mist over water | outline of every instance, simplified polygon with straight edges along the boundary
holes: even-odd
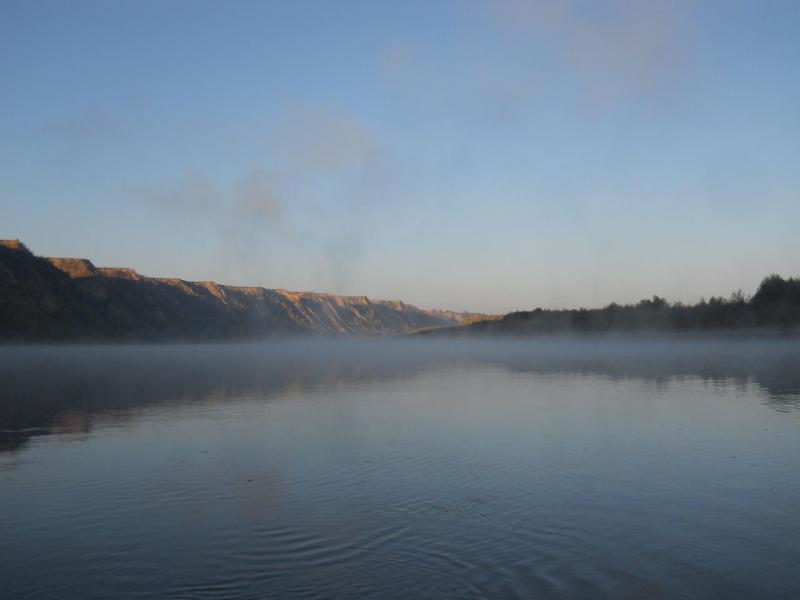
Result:
[[[613,597],[794,598],[799,594],[800,480],[800,342],[789,339],[727,337],[715,339],[361,340],[291,339],[252,344],[0,347],[0,537],[8,551],[0,565],[0,587],[8,597],[375,598],[510,598]]]

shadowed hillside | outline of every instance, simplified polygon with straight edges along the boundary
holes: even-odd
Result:
[[[0,340],[136,339],[140,340],[183,339],[188,340],[252,338],[268,335],[306,332],[348,335],[387,335],[410,332],[420,329],[455,325],[476,315],[423,310],[399,301],[374,301],[364,296],[339,296],[330,294],[220,285],[213,282],[192,282],[174,278],[153,278],[144,276],[131,269],[95,267],[89,260],[73,258],[44,258],[35,256],[18,240],[0,241]]]

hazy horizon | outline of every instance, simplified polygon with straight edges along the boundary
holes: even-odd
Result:
[[[0,67],[7,85],[0,101],[0,211],[0,238],[19,238],[38,255],[88,258],[97,265],[131,267],[145,275],[402,300],[420,307],[500,313],[518,309],[589,307],[631,302],[657,294],[671,301],[691,302],[740,290],[751,294],[766,274],[797,275],[800,243],[795,231],[800,213],[800,4],[793,2],[509,1],[495,2],[235,2],[70,2],[5,2],[0,23]]]

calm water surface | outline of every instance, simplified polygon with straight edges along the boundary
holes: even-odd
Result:
[[[0,596],[12,598],[800,598],[800,343],[786,340],[731,340],[614,340],[513,342],[409,341],[288,341],[241,345],[0,348]]]

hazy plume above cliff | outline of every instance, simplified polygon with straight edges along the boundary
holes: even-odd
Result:
[[[297,255],[315,255],[315,287],[340,292],[353,291],[352,273],[362,252],[364,236],[379,209],[389,200],[385,193],[392,168],[385,149],[366,125],[347,113],[308,107],[289,110],[278,126],[261,133],[271,141],[271,160],[236,167],[238,175],[227,180],[202,171],[186,172],[164,188],[147,190],[147,194],[169,213],[184,216],[195,222],[207,222],[215,228],[215,243],[234,278],[259,278],[258,266],[266,259],[268,251],[279,244],[285,269],[292,270]],[[321,215],[330,212],[330,203],[337,203],[335,222],[344,218],[343,225],[334,229],[319,226],[317,219],[298,218],[309,211]]]

